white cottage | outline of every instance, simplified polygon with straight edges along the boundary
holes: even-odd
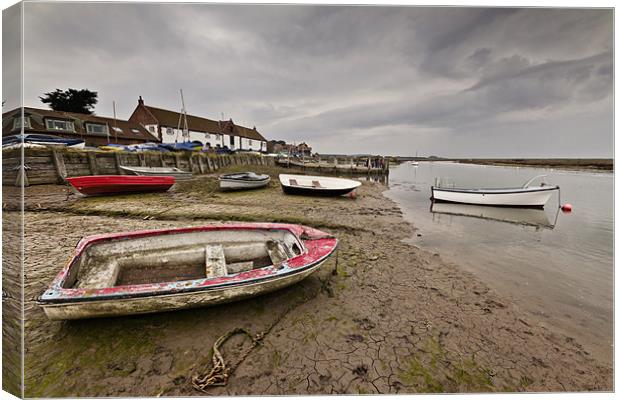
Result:
[[[181,113],[145,105],[141,96],[136,108],[128,120],[138,122],[163,143],[171,143],[197,140],[209,147],[216,148],[227,148],[231,150],[241,150],[267,152],[267,140],[254,128],[250,129],[236,124],[231,119],[227,121],[216,121],[187,114],[188,137],[184,137],[183,126],[185,122]]]

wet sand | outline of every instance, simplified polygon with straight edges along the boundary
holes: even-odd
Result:
[[[209,390],[211,395],[457,392],[511,391],[612,391],[612,369],[593,359],[575,339],[550,330],[487,287],[474,276],[442,260],[441,255],[429,253],[403,241],[414,234],[414,228],[405,221],[397,205],[382,195],[384,185],[364,181],[356,200],[346,197],[333,199],[283,195],[278,185],[276,167],[256,167],[256,171],[270,173],[274,179],[266,190],[232,193],[218,193],[214,175],[179,184],[169,193],[99,198],[79,198],[60,186],[34,186],[26,190],[26,315],[25,393],[27,397],[80,396],[180,396],[205,395],[191,387],[191,377],[209,368],[214,340],[234,328],[245,328],[254,334],[268,332],[260,346],[254,349],[233,373],[227,385]],[[340,239],[338,254],[325,263],[320,271],[297,285],[261,297],[214,307],[140,316],[61,322],[49,321],[34,301],[65,263],[77,241],[85,235],[126,230],[197,225],[225,220],[278,221],[307,224],[332,233]],[[251,343],[239,336],[223,345],[224,358],[233,363]],[[4,204],[6,213],[11,214],[11,204]]]

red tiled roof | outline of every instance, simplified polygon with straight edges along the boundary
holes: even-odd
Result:
[[[188,114],[187,117],[188,129],[193,131],[209,133],[233,134],[239,136],[255,140],[267,141],[255,128],[251,129],[235,124],[232,120],[224,121],[216,121]],[[145,105],[143,106],[158,120],[160,125],[175,128],[179,127],[179,121],[181,113]],[[183,122],[181,118],[181,126],[183,126]]]
[[[54,134],[55,131],[47,129],[45,125],[45,119],[56,119],[72,121],[75,129],[75,134],[89,136],[100,136],[102,135],[87,133],[85,123],[101,124],[108,125],[109,137],[114,137],[147,141],[158,141],[158,139],[136,122],[93,115],[33,108],[29,107],[24,107],[24,115],[29,117],[30,127],[25,129],[26,132],[32,132]],[[13,129],[14,125],[14,118],[20,116],[21,112],[21,107],[13,110],[3,113],[3,121],[2,128],[3,136],[20,133],[18,129]],[[114,127],[118,128],[122,131],[114,131]]]

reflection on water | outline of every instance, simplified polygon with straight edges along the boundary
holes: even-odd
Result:
[[[391,169],[389,178],[390,188],[385,194],[400,204],[407,219],[417,228],[420,235],[409,239],[421,247],[440,253],[442,257],[473,273],[503,295],[513,298],[519,307],[536,315],[541,324],[552,326],[577,339],[599,360],[611,364],[612,357],[613,273],[613,173],[562,171],[546,169],[484,166],[443,162],[421,162],[418,167],[402,164]],[[461,187],[503,187],[519,185],[536,175],[547,174],[546,183],[560,186],[562,202],[570,202],[574,207],[572,214],[558,213],[557,205],[559,201],[556,195],[551,198],[544,210],[512,209],[438,203],[431,208],[430,189],[436,177],[450,177]]]
[[[494,207],[464,204],[432,202],[430,210],[435,214],[432,221],[441,222],[439,219],[442,213],[449,216],[463,216],[522,225],[531,226],[537,228],[544,228],[553,229],[559,213],[559,207],[557,210],[552,224],[544,210],[540,209],[500,207]]]

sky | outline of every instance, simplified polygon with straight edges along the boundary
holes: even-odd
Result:
[[[212,119],[231,118],[236,124],[257,128],[266,138],[298,143],[304,140],[320,153],[358,153],[458,157],[611,157],[613,153],[613,19],[612,9],[415,7],[118,3],[26,3],[24,7],[24,105],[47,108],[37,97],[56,88],[87,88],[100,94],[95,114],[112,117],[112,101],[116,102],[117,117],[129,118],[141,95],[147,105],[179,111],[181,107],[179,89],[183,89],[187,113]],[[17,74],[3,73],[5,112],[19,105],[19,90],[10,90]],[[16,30],[9,32],[5,10],[2,40],[9,43]]]

